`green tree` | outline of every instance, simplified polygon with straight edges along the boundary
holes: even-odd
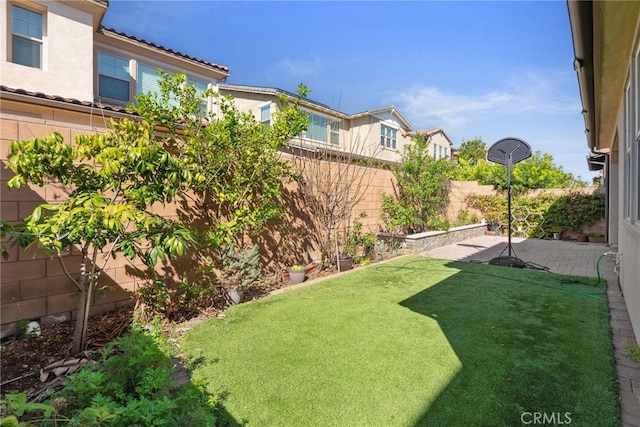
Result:
[[[11,143],[11,153],[6,165],[16,174],[8,182],[8,188],[19,188],[29,183],[44,187],[50,182],[59,182],[69,190],[69,199],[57,204],[41,204],[10,232],[10,237],[24,248],[35,245],[60,262],[65,274],[78,290],[77,314],[72,351],[76,353],[84,348],[91,297],[109,260],[119,252],[129,258],[141,257],[151,267],[167,255],[171,257],[184,254],[193,240],[189,231],[173,221],[155,214],[149,208],[155,203],[168,204],[183,190],[185,183],[201,179],[194,167],[168,151],[154,136],[154,128],[146,121],[108,120],[108,130],[103,134],[77,136],[75,145],[65,141],[59,133],[27,141],[15,141]],[[78,248],[80,255],[79,275],[74,273],[75,269],[64,255],[72,248]]]
[[[538,151],[534,151],[531,157],[515,165],[512,170],[511,182],[513,191],[523,191],[528,189],[545,188],[566,188],[573,184],[573,176],[565,172],[559,167],[554,164],[552,155]]]
[[[303,84],[298,87],[299,96],[293,102],[284,96],[279,99],[279,106],[268,127],[257,121],[251,112],[241,112],[235,107],[233,99],[208,90],[198,94],[192,86],[186,84],[185,74],[168,74],[160,72],[162,76],[160,93],[150,93],[138,97],[138,104],[131,107],[142,117],[154,125],[167,128],[162,137],[166,144],[170,144],[184,162],[194,167],[199,179],[189,181],[188,186],[191,191],[181,194],[184,208],[182,212],[183,219],[198,229],[198,252],[193,256],[200,256],[201,273],[206,273],[204,280],[209,280],[216,269],[224,271],[220,257],[231,245],[244,246],[246,236],[254,236],[261,232],[269,221],[282,215],[284,210],[280,202],[285,184],[296,178],[291,163],[281,159],[281,149],[286,148],[290,140],[307,127],[307,116],[298,109],[299,101],[305,97],[308,90]],[[202,107],[208,97],[212,97],[219,115],[205,116]]]
[[[458,151],[458,159],[463,161],[472,166],[477,164],[481,160],[486,159],[487,149],[486,145],[480,138],[476,138],[476,139],[465,141],[462,143]]]
[[[238,113],[230,100],[208,91],[197,93],[193,85],[188,85],[184,74],[162,74],[161,94],[140,96],[134,108],[144,120],[109,120],[105,134],[77,136],[74,146],[57,133],[27,141],[13,141],[7,165],[16,175],[8,182],[9,188],[18,188],[28,184],[43,186],[56,181],[68,188],[69,198],[60,204],[42,204],[20,223],[9,226],[2,225],[1,233],[24,247],[35,245],[59,260],[66,275],[78,289],[78,311],[72,351],[79,352],[84,346],[91,297],[109,260],[119,253],[129,258],[140,257],[151,268],[160,260],[186,254],[188,247],[196,245],[198,236],[201,248],[226,246],[239,234],[256,230],[281,212],[276,202],[286,179],[292,177],[289,167],[279,159],[278,150],[306,125],[306,117],[284,99],[273,126],[265,129],[248,113]],[[153,213],[152,205],[173,203],[188,196],[191,191],[202,216],[191,219],[192,223],[205,222],[200,234],[179,222]],[[223,117],[206,117],[202,107],[208,96],[216,96]],[[81,256],[77,275],[64,254],[73,247],[79,248]]]
[[[394,195],[384,195],[381,218],[387,225],[389,229],[401,231],[407,234],[419,232],[435,228],[441,228],[444,224],[443,218],[449,199],[449,178],[452,167],[452,163],[448,159],[434,160],[429,153],[428,148],[429,141],[425,139],[423,135],[417,135],[411,144],[407,144],[403,148],[402,161],[392,169],[397,182],[394,186]]]
[[[549,154],[535,151],[531,157],[513,166],[511,172],[511,187],[514,192],[522,192],[531,189],[554,188],[565,188],[586,187],[587,183],[575,178],[572,174],[564,172],[561,167],[557,166],[553,163],[553,157]],[[507,189],[507,175],[506,166],[490,162],[485,159],[486,153],[481,157],[479,157],[481,150],[484,151],[484,144],[479,140],[466,141],[461,148],[452,177],[457,180],[466,181],[476,181],[483,185],[493,185],[496,189],[503,190]]]

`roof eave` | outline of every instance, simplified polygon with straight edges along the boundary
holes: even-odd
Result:
[[[589,1],[584,1],[568,0],[567,3],[574,50],[574,69],[576,70],[582,105],[582,111],[588,147],[593,150],[597,150],[596,108],[595,99],[594,68],[593,29],[593,4]]]

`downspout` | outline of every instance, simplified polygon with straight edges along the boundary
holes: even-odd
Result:
[[[604,155],[604,161],[605,195],[606,199],[605,208],[605,218],[607,241],[610,234],[609,207],[609,179],[608,179],[610,156],[608,152],[601,152],[598,148],[598,129],[596,128],[595,85],[594,69],[595,65],[594,56],[594,46],[593,1],[567,0],[567,4],[574,51],[574,68],[577,74],[582,106],[582,112],[584,119],[587,144],[591,154]]]

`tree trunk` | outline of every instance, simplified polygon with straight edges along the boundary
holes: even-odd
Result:
[[[84,349],[85,342],[86,321],[85,321],[88,308],[87,299],[88,301],[88,293],[86,288],[83,290],[79,291],[78,295],[76,320],[73,337],[72,348],[71,355],[75,355]]]

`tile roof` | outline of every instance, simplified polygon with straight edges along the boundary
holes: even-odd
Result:
[[[206,61],[183,53],[149,41],[118,31],[114,29],[105,27],[101,25],[98,32],[115,34],[136,42],[144,44],[151,47],[180,57],[206,66],[211,67],[228,74],[229,68],[225,66]]]
[[[83,101],[73,98],[69,98],[56,95],[45,94],[45,93],[18,88],[14,88],[4,85],[0,85],[0,93],[6,93],[20,95],[52,101],[60,102],[84,107],[100,109],[125,114],[135,114],[134,112],[122,106],[107,104],[101,102]]]
[[[218,83],[218,90],[223,90],[243,92],[262,94],[274,96],[284,95],[292,99],[296,99],[299,95],[293,93],[282,89],[270,87],[256,86],[222,83]],[[349,115],[333,108],[327,105],[308,98],[303,98],[300,105],[313,106],[325,111],[344,118],[349,118]]]

